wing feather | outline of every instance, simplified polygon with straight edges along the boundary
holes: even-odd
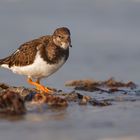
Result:
[[[45,36],[41,37],[38,39],[33,40],[25,43],[20,46],[16,51],[9,56],[5,58],[0,60],[0,65],[5,64],[6,64],[10,67],[15,66],[13,65],[18,66],[22,66],[29,65],[33,63],[38,49],[37,47],[42,45],[43,47],[45,43],[45,47],[49,41],[50,36],[49,38],[49,36]]]

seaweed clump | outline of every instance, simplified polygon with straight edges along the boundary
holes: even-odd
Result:
[[[111,78],[105,81],[88,80],[74,80],[66,82],[65,86],[66,84],[66,86],[70,86],[74,87],[75,90],[80,90],[92,92],[96,91],[105,92],[112,93],[118,91],[123,91],[123,90],[119,88],[126,88],[135,89],[137,86],[134,82],[130,81],[126,83],[121,81],[117,81],[113,78]]]
[[[15,92],[7,90],[8,91],[1,92],[0,95],[0,113],[10,114],[14,114],[19,115],[24,114],[26,111],[24,102],[21,98],[20,95]]]
[[[51,89],[54,91],[54,94],[40,93],[38,92],[41,92],[35,89],[29,89],[22,87],[14,87],[7,85],[3,83],[0,83],[0,114],[6,114],[21,115],[26,113],[27,112],[26,105],[25,107],[26,102],[34,103],[39,104],[47,104],[48,106],[55,107],[67,107],[68,105],[68,104],[67,100],[60,96],[56,94],[55,93],[57,93],[56,89]]]
[[[106,93],[110,94],[114,93],[119,92],[118,97],[120,97],[124,99],[124,96],[119,96],[121,93],[126,94],[130,91],[129,90],[138,95],[138,92],[134,90],[138,86],[133,82],[131,81],[126,83],[121,81],[117,81],[113,78],[109,79],[105,81],[87,80],[74,80],[66,83],[66,86],[71,86],[75,89],[69,92],[65,92],[61,90],[54,89],[50,88],[53,92],[53,94],[44,93],[40,93],[37,89],[33,89],[21,87],[15,87],[7,85],[3,83],[0,83],[0,114],[14,114],[19,115],[27,113],[28,109],[27,110],[26,104],[27,102],[31,103],[42,104],[46,104],[48,108],[49,107],[55,107],[53,108],[60,107],[66,107],[70,104],[72,103],[82,105],[86,105],[99,106],[101,107],[111,105],[113,101],[117,101],[118,98],[116,98],[113,95],[111,99],[109,95],[109,98],[102,98],[100,95],[98,99],[98,93],[101,94]],[[84,91],[95,92],[97,98],[94,98],[90,93],[90,96],[87,92],[83,92]],[[127,96],[125,96],[127,101],[128,100]],[[81,91],[81,92],[77,92],[77,90]]]

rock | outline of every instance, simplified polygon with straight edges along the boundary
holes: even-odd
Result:
[[[25,107],[24,102],[21,98],[20,95],[15,92],[7,90],[8,91],[5,91],[1,93],[0,94],[0,113],[11,114],[15,114],[17,115],[24,114],[26,111]]]

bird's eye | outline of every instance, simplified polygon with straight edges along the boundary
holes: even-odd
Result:
[[[59,35],[58,37],[61,39],[65,38],[64,37]]]

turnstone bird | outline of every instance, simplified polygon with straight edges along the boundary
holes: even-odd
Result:
[[[40,80],[45,77],[49,76],[55,72],[65,63],[69,56],[69,47],[72,47],[71,44],[70,32],[68,28],[64,27],[60,27],[62,28],[57,28],[52,35],[47,35],[30,41],[23,44],[13,53],[9,56],[3,59],[0,59],[0,65],[1,67],[9,69],[16,74],[25,75],[28,77],[28,83],[32,84],[32,85],[36,86],[37,89],[39,89],[44,92],[51,92],[49,89],[44,86],[40,84]],[[32,81],[32,78],[37,80],[35,82]]]

